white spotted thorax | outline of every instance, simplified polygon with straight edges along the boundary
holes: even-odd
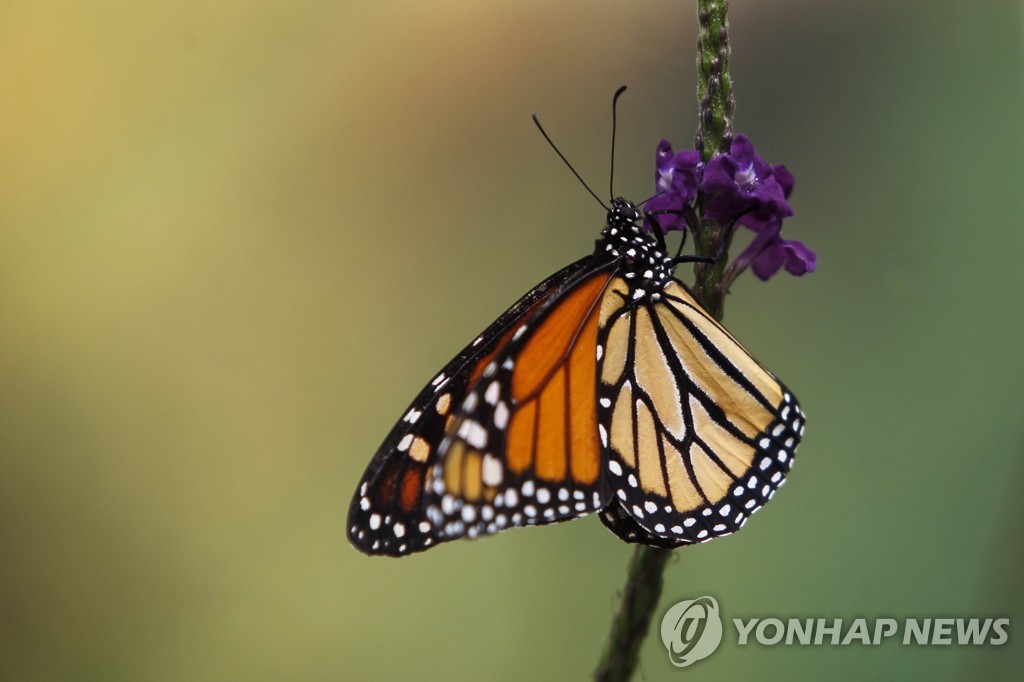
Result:
[[[597,252],[605,252],[614,257],[622,257],[627,265],[623,276],[629,283],[631,300],[636,301],[646,299],[658,301],[664,287],[672,281],[673,267],[672,258],[664,252],[656,239],[649,233],[643,231],[641,227],[642,213],[633,203],[620,197],[612,199],[612,206],[607,215],[607,224],[597,244]]]

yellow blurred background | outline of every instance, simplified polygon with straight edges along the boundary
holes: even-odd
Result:
[[[8,2],[0,6],[0,677],[6,680],[198,680],[583,679],[594,667],[631,551],[593,519],[442,547],[401,561],[364,558],[344,541],[344,513],[363,467],[411,397],[451,355],[528,287],[590,249],[604,218],[538,135],[527,117],[535,109],[558,144],[600,193],[608,168],[609,100],[615,86],[631,85],[621,107],[617,192],[638,199],[650,194],[655,143],[663,136],[688,147],[696,123],[693,2],[576,0],[568,2]],[[790,484],[742,534],[679,552],[668,572],[663,604],[712,593],[727,616],[869,617],[1024,616],[1021,497],[1024,463],[1020,197],[1024,80],[1021,6],[1014,2],[840,0],[760,3],[735,0],[731,14],[738,124],[770,162],[787,164],[798,180],[787,232],[819,251],[819,272],[801,279],[740,280],[726,309],[729,327],[800,396],[811,420]],[[671,667],[655,633],[642,651],[643,679],[818,679],[839,669],[850,678],[1003,679],[1024,666],[1014,621],[1005,647],[725,647],[684,674]]]

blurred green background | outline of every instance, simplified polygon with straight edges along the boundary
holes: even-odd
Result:
[[[9,2],[0,8],[0,677],[11,680],[583,679],[595,665],[631,552],[593,519],[448,546],[400,561],[362,557],[344,539],[344,513],[363,467],[411,397],[451,355],[529,286],[590,249],[604,218],[534,130],[527,115],[535,109],[563,150],[600,192],[607,170],[610,95],[618,84],[631,85],[621,107],[618,192],[637,199],[650,193],[655,143],[663,136],[688,147],[695,124],[693,2],[128,2]],[[679,552],[669,569],[662,605],[708,593],[720,599],[725,616],[874,617],[1011,616],[1010,643],[1000,648],[731,646],[682,673],[671,667],[656,634],[644,646],[641,671],[645,679],[819,679],[840,670],[849,678],[996,679],[1021,671],[1024,451],[1021,191],[1024,108],[1021,6],[1013,2],[846,0],[760,3],[735,1],[731,13],[738,123],[769,161],[788,164],[799,180],[787,232],[819,251],[819,272],[805,278],[741,279],[728,302],[726,323],[798,395],[812,420],[789,486],[737,536]]]

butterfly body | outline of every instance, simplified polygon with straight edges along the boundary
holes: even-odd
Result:
[[[673,277],[674,262],[661,242],[640,228],[641,213],[633,203],[614,198],[594,253],[559,271],[524,296],[469,345],[422,390],[373,458],[357,489],[349,514],[349,540],[364,553],[402,556],[453,539],[492,534],[511,527],[558,522],[600,512],[604,523],[623,540],[668,547],[701,542],[736,531],[782,484],[803,429],[803,417],[794,397],[698,305],[684,285]]]

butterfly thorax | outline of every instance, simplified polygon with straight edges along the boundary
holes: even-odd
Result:
[[[619,272],[629,284],[631,300],[636,301],[648,297],[659,298],[659,293],[672,279],[673,267],[671,258],[653,236],[641,228],[642,214],[634,204],[622,198],[615,198],[607,215],[607,223],[597,243],[596,253],[606,253],[619,260]]]

